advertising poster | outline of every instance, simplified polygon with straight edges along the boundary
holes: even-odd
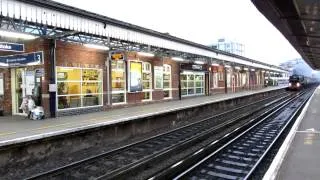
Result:
[[[3,73],[0,73],[0,95],[4,95],[4,80]]]
[[[130,62],[130,83],[129,88],[130,92],[133,92],[142,91],[142,63],[140,62],[132,62],[134,61]]]
[[[26,71],[26,77],[25,75],[26,81],[26,95],[33,95],[32,92],[33,88],[34,90],[35,84],[35,75],[34,71]]]
[[[163,66],[154,66],[154,70],[155,84],[155,89],[163,89]]]

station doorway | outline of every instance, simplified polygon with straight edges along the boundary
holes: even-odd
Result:
[[[35,70],[30,70],[26,68],[12,68],[11,71],[11,84],[12,104],[12,114],[15,115],[26,115],[20,108],[22,102],[24,97],[29,97],[27,96],[33,97],[37,105],[38,98],[40,95],[40,90],[36,87],[40,87],[41,79],[36,77],[35,74]]]

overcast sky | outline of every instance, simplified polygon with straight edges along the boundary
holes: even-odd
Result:
[[[245,45],[245,56],[257,60],[278,65],[280,62],[301,57],[283,36],[255,7],[250,0],[156,0],[116,0],[112,1],[94,0],[56,0],[56,1],[100,14],[147,28],[162,32],[167,32],[175,36],[206,45],[215,43],[220,38],[224,38],[236,41]]]

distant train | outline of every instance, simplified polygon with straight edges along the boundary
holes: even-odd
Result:
[[[308,78],[302,75],[291,75],[289,78],[288,90],[300,90],[308,84]]]

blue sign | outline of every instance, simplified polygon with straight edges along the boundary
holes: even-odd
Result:
[[[5,42],[0,42],[0,51],[7,51],[20,52],[24,52],[24,44],[11,43]]]
[[[37,52],[36,52],[21,54],[5,56],[0,56],[0,66],[15,67],[22,66],[39,65],[43,63],[43,52],[41,51]]]

